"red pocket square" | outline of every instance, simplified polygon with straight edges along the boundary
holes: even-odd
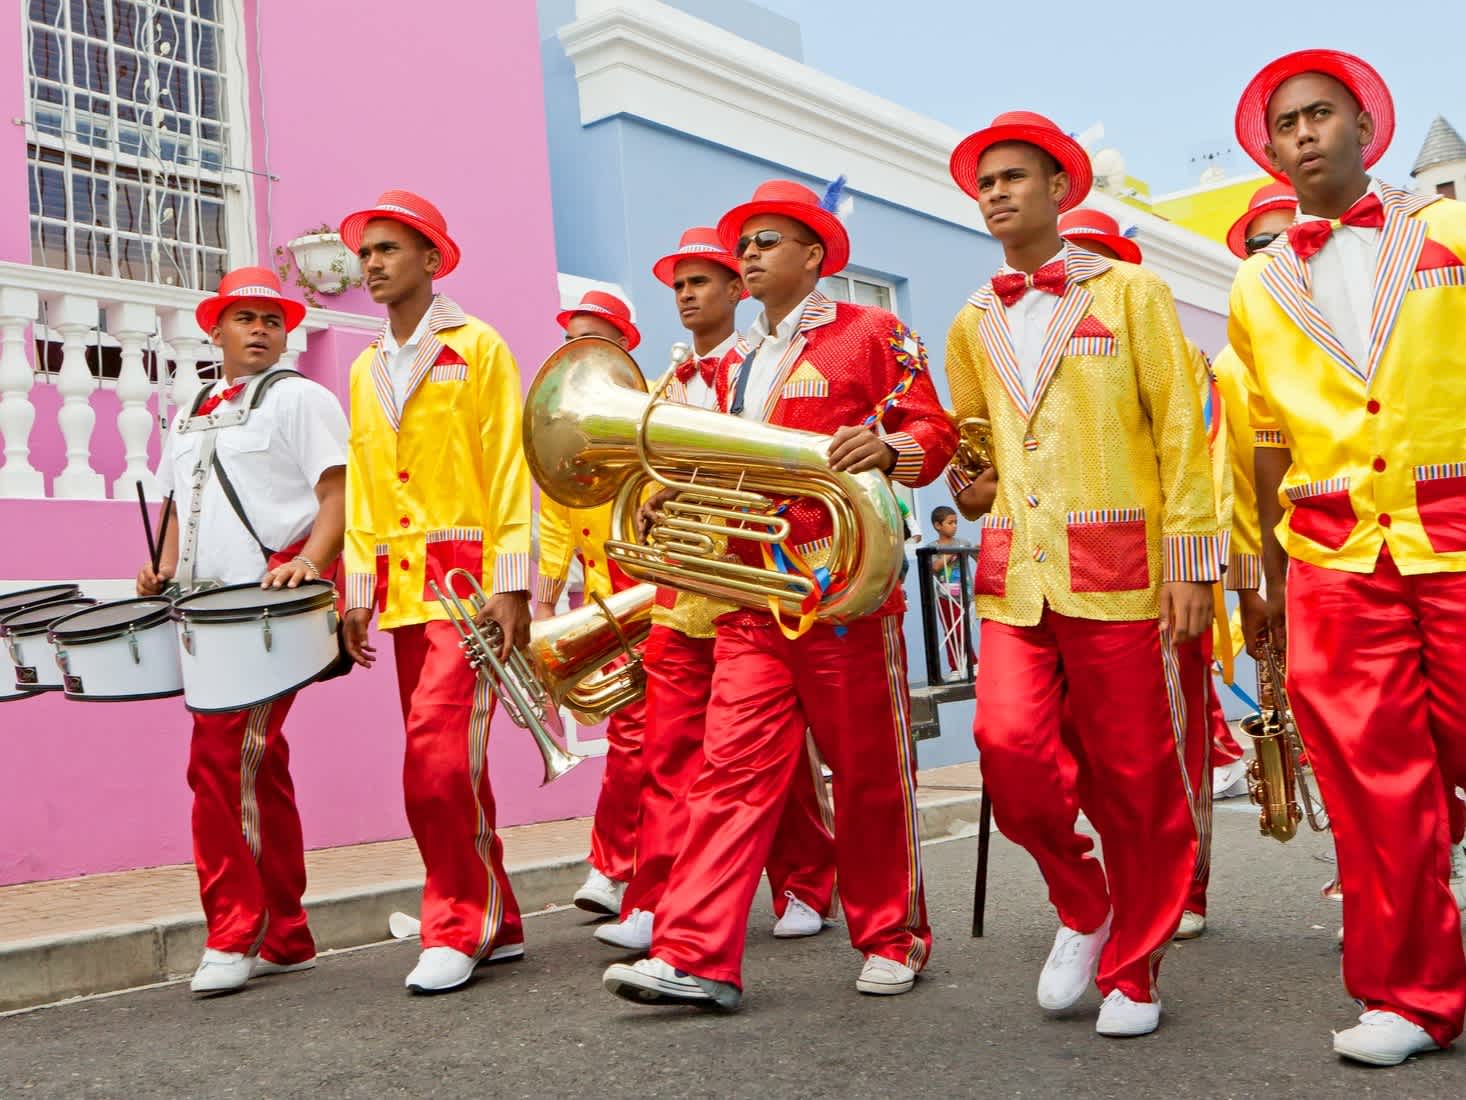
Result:
[[[1462,266],[1462,260],[1447,247],[1439,242],[1427,239],[1424,243],[1415,271],[1420,271]]]
[[[452,365],[459,364],[466,364],[464,359],[451,347],[444,345],[434,362],[434,366]]]
[[[1072,338],[1113,338],[1113,332],[1094,316],[1089,314],[1075,328],[1072,333]]]

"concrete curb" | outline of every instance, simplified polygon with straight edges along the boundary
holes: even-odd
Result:
[[[146,923],[121,925],[0,945],[0,1013],[39,1006],[75,997],[119,991],[183,977],[192,972],[203,949],[205,929],[199,914],[184,914]],[[386,938],[388,916],[395,910],[416,913],[422,886],[421,879],[386,882],[339,893],[306,896],[312,930],[321,951],[379,943]],[[510,879],[524,913],[566,904],[587,873],[582,859],[562,859],[510,869]],[[971,834],[978,819],[979,795],[975,793],[942,798],[919,805],[919,831],[923,842]]]

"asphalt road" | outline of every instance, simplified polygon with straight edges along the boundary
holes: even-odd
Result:
[[[1253,815],[1234,803],[1218,814],[1211,931],[1168,954],[1161,981],[1166,1011],[1160,1032],[1139,1040],[1107,1040],[1094,1035],[1095,994],[1070,1018],[1050,1019],[1034,1004],[1034,984],[1055,928],[1037,873],[1023,852],[995,837],[987,937],[968,938],[974,843],[966,838],[925,848],[929,904],[937,938],[931,965],[913,993],[897,998],[861,997],[852,989],[859,962],[838,927],[810,941],[774,942],[764,898],[752,914],[743,1011],[727,1018],[683,1009],[639,1009],[602,992],[599,972],[618,956],[593,941],[583,914],[559,910],[528,921],[529,958],[484,972],[472,987],[456,995],[413,999],[401,987],[416,945],[392,944],[328,956],[313,973],[258,979],[241,995],[198,1003],[178,984],[0,1018],[0,1097],[457,1097],[626,1096],[835,1097],[881,1096],[1108,1097],[1459,1097],[1466,1093],[1466,1052],[1429,1055],[1390,1071],[1342,1065],[1330,1052],[1329,1028],[1347,1026],[1357,1013],[1338,982],[1335,934],[1340,907],[1318,896],[1332,869],[1318,858],[1329,845],[1309,834],[1284,847],[1256,835]]]

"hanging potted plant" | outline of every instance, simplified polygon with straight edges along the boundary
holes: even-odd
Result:
[[[323,224],[295,238],[275,250],[277,266],[283,280],[290,280],[292,265],[295,270],[294,286],[300,287],[310,305],[320,307],[315,294],[335,296],[362,284],[362,271],[358,257],[345,246],[337,232],[329,224]]]

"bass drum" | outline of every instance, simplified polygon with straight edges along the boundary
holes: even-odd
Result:
[[[62,687],[61,672],[48,636],[49,627],[57,620],[67,615],[96,605],[97,600],[76,598],[49,602],[11,613],[0,620],[0,639],[4,642],[14,669],[14,688],[18,693],[31,693],[58,690]]]
[[[187,596],[174,601],[172,613],[178,632],[185,704],[197,713],[221,713],[247,709],[283,696],[318,678],[340,656],[335,588],[327,581],[307,581],[295,588],[263,589],[256,583],[233,585]]]
[[[183,689],[177,632],[171,620],[172,601],[162,597],[146,597],[106,603],[70,614],[52,624],[48,635],[53,644],[66,698],[87,701],[127,701],[177,696]]]
[[[64,599],[73,599],[80,596],[79,586],[71,583],[58,583],[8,592],[0,594],[0,619],[19,611],[38,605]],[[13,675],[0,675],[0,702],[32,697],[36,692],[15,689]]]

